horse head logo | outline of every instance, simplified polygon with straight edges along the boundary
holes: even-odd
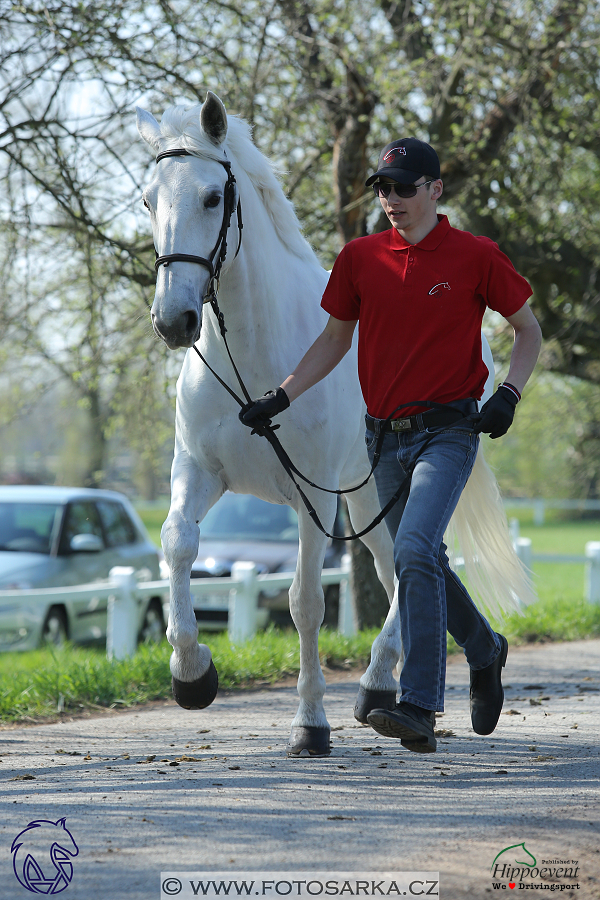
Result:
[[[406,156],[406,148],[403,146],[399,146],[391,149],[383,156],[382,162],[388,162],[395,159],[398,155]]]
[[[523,865],[531,868],[536,865],[536,858],[525,848],[525,842],[510,846],[501,851],[494,860],[491,867],[492,870],[500,857],[507,854],[503,862],[514,865]],[[518,859],[515,857],[525,855],[526,859]]]
[[[78,856],[79,850],[71,834],[65,825],[66,817],[54,822],[43,820],[32,821],[14,840],[11,849],[14,873],[21,885],[31,892],[48,895],[60,893],[72,882],[73,872],[71,858]]]
[[[438,283],[432,287],[428,293],[431,295],[435,294],[441,289],[451,290],[450,284],[447,281],[442,283]]]

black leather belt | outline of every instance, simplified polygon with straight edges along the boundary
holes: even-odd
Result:
[[[475,399],[470,398],[451,402],[447,405],[451,408],[441,410],[437,409],[428,410],[422,413],[403,418],[392,419],[391,421],[373,418],[367,413],[365,417],[367,428],[377,433],[381,431],[399,433],[410,431],[424,431],[429,428],[449,426],[470,414],[478,412],[478,405]]]

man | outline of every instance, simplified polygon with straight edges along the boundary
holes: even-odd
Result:
[[[471,715],[474,731],[489,735],[496,726],[503,704],[501,670],[507,660],[507,640],[491,628],[449,566],[442,537],[474,464],[480,431],[500,438],[510,427],[521,393],[535,366],[541,343],[541,330],[527,303],[532,290],[493,241],[454,229],[436,210],[443,191],[438,155],[430,145],[410,137],[390,142],[380,154],[378,169],[365,183],[373,188],[393,229],[349,242],[337,258],[320,305],[331,315],[325,328],[290,376],[241,415],[246,425],[274,416],[336,367],[350,347],[357,321],[359,325],[358,367],[362,390],[367,404],[367,447],[371,459],[381,430],[385,430],[380,460],[374,474],[382,508],[408,474],[410,486],[385,518],[394,546],[404,661],[400,677],[400,699],[393,710],[374,709],[367,720],[379,734],[400,739],[405,747],[416,752],[435,752],[435,712],[443,710],[447,629],[463,649],[471,669]],[[481,321],[487,306],[501,313],[513,327],[515,336],[507,379],[477,413],[488,372],[481,355]],[[435,401],[429,409],[420,401]]]

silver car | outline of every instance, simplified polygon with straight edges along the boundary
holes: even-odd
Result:
[[[237,561],[250,561],[255,563],[259,574],[295,572],[299,547],[298,519],[295,511],[286,505],[273,504],[253,496],[226,492],[210,510],[200,524],[199,552],[191,571],[191,578],[230,577],[233,563]],[[259,594],[258,620],[261,628],[269,622],[283,626],[292,625],[289,609],[288,590],[264,589]],[[201,630],[217,630],[228,626],[228,612],[223,607],[222,594],[213,598],[193,596],[194,612]],[[339,589],[337,585],[329,585],[325,591],[325,624],[336,628],[338,619]],[[328,540],[323,568],[338,568],[345,551],[344,540]],[[343,536],[342,514],[339,508],[332,534]],[[164,567],[166,578],[169,571]]]
[[[0,591],[63,587],[106,582],[113,566],[132,566],[138,583],[160,580],[159,554],[137,514],[125,496],[116,492],[78,488],[43,486],[0,486]],[[0,598],[0,650],[27,650],[45,643],[59,644],[66,640],[81,644],[106,640],[107,600],[99,597],[73,601],[66,595],[47,602]],[[158,591],[156,596],[139,601],[139,639],[161,640],[164,636],[163,599]]]

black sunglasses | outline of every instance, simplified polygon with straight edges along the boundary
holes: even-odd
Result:
[[[410,198],[416,195],[418,188],[431,184],[435,179],[417,185],[413,184],[408,184],[376,182],[372,185],[375,195],[386,199],[389,198],[392,188],[393,188],[397,196],[401,198]]]

